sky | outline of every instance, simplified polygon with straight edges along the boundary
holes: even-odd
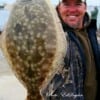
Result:
[[[95,5],[100,6],[100,0],[87,0],[87,4],[90,5]]]
[[[0,0],[0,4],[5,3],[9,3],[10,4],[16,1],[14,0]]]

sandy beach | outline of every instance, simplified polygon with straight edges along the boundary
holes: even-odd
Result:
[[[16,78],[12,72],[4,56],[3,55],[2,51],[0,49],[0,100],[25,100],[26,96],[26,90],[20,83]]]

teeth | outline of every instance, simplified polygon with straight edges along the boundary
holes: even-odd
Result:
[[[76,18],[76,16],[68,16],[71,18]]]

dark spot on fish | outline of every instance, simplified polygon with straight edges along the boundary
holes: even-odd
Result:
[[[17,33],[22,32],[22,27],[18,22],[15,27],[16,34]]]
[[[31,67],[29,67],[26,72],[27,76],[27,77],[31,78],[34,77],[33,71],[32,71]]]

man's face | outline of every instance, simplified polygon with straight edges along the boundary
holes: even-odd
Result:
[[[61,17],[64,22],[68,25],[73,28],[82,28],[83,20],[84,15],[86,11],[86,5],[82,2],[78,2],[78,0],[67,0],[66,2],[62,2],[59,6],[58,9]]]

